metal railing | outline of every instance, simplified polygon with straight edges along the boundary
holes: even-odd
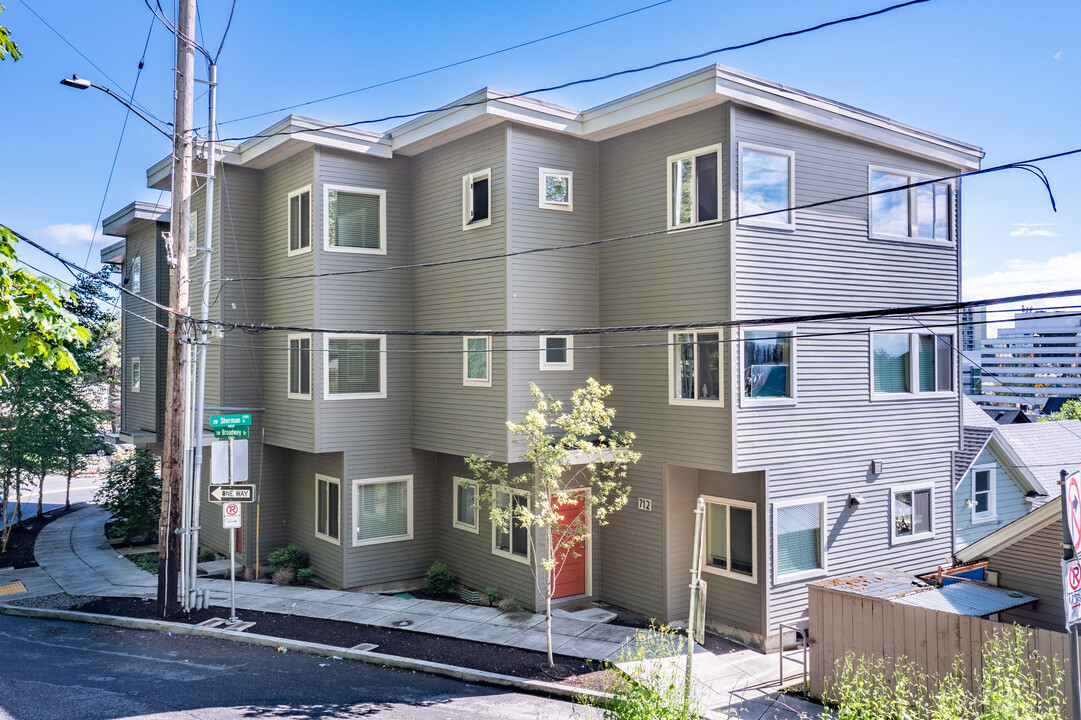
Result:
[[[809,679],[809,645],[808,618],[804,617],[790,622],[778,622],[779,636],[779,684],[783,685],[785,680],[784,665],[786,660],[800,665],[802,670],[802,681],[805,686]],[[797,649],[799,653],[794,658],[791,654],[786,654],[784,642],[786,629],[794,634]]]

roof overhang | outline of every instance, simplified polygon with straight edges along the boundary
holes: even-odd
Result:
[[[126,237],[139,221],[168,221],[170,209],[168,206],[139,201],[135,201],[102,221],[102,230],[104,234],[122,237]]]
[[[121,239],[100,250],[101,263],[105,264],[122,265],[125,257],[126,243],[126,239]]]
[[[1029,513],[956,552],[954,558],[959,563],[966,563],[986,558],[1030,535],[1051,525],[1057,520],[1061,520],[1062,509],[1059,502],[1048,502]]]

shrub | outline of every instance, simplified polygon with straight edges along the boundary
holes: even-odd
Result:
[[[509,596],[501,599],[498,603],[498,609],[504,612],[520,612],[522,608],[521,604],[514,598]]]
[[[292,585],[296,579],[296,571],[291,568],[282,568],[275,571],[273,575],[273,581],[276,585],[283,586]]]
[[[272,570],[276,572],[283,569],[290,569],[295,571],[309,566],[310,562],[310,556],[308,552],[299,547],[291,542],[288,546],[275,550],[268,555],[268,561]]]
[[[483,596],[487,604],[493,606],[499,602],[500,598],[500,592],[498,588],[493,586],[487,586],[483,592]]]
[[[211,562],[217,559],[217,553],[209,548],[205,547],[202,547],[199,552],[198,557],[198,563],[204,563]]]
[[[685,668],[686,640],[683,635],[665,626],[637,631],[633,640],[627,644],[617,659],[625,671],[625,679],[610,688],[615,699],[604,713],[605,720],[696,720],[703,717],[696,694],[686,698],[683,677]]]
[[[448,592],[452,584],[455,579],[455,575],[448,569],[445,563],[437,561],[427,569],[426,576],[428,590],[437,594],[444,594]]]
[[[314,570],[308,566],[304,568],[300,568],[296,570],[296,578],[298,583],[305,584],[311,581],[314,575]]]
[[[161,481],[156,471],[157,458],[147,450],[137,449],[133,453],[117,459],[106,473],[102,485],[95,495],[95,500],[117,520],[112,527],[128,544],[137,536],[151,538],[156,535],[159,526],[161,506]]]

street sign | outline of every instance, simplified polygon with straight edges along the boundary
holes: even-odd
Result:
[[[255,485],[251,484],[219,485],[210,484],[209,489],[209,501],[214,502],[251,503],[255,501]]]
[[[214,437],[217,439],[247,439],[249,436],[249,430],[248,426],[223,426],[223,427],[213,427]]]
[[[1066,503],[1066,512],[1068,521],[1069,531],[1076,553],[1081,551],[1081,472],[1075,472],[1066,478],[1065,485],[1063,489]]]
[[[1063,587],[1067,630],[1076,625],[1081,624],[1081,558],[1062,562],[1063,570]]]
[[[250,426],[252,417],[250,413],[240,413],[236,414],[211,416],[211,428],[238,426]]]
[[[242,527],[241,522],[242,511],[240,502],[226,502],[222,504],[223,516],[223,528],[230,528],[234,529]]]

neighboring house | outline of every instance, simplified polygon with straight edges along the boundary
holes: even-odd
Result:
[[[642,459],[628,474],[632,500],[583,550],[579,585],[564,594],[605,600],[667,621],[686,618],[696,499],[708,501],[705,571],[709,582],[708,624],[760,647],[775,646],[777,624],[805,614],[809,579],[885,566],[913,572],[932,570],[949,559],[953,453],[960,448],[959,370],[951,331],[899,329],[912,321],[877,317],[724,328],[712,324],[959,300],[959,182],[953,180],[796,211],[784,209],[977,169],[980,149],[836,102],[720,67],[713,66],[583,112],[486,89],[382,134],[291,116],[226,151],[216,185],[211,318],[299,329],[212,337],[207,382],[208,408],[253,408],[249,474],[260,487],[261,553],[293,541],[309,550],[318,579],[334,588],[387,587],[414,580],[435,560],[444,560],[468,587],[497,587],[531,606],[536,602],[525,528],[492,526],[486,512],[475,511],[464,458],[475,453],[525,469],[504,423],[529,408],[529,381],[564,399],[591,376],[613,385],[617,427],[637,432]],[[105,228],[128,239],[107,252],[128,271],[137,254],[144,256],[143,293],[162,290],[146,281],[148,244],[160,248],[160,219],[135,205]],[[393,266],[447,261],[629,236],[598,245],[480,262],[382,271]],[[148,407],[124,416],[131,433],[161,428]],[[167,157],[147,171],[150,187],[168,190],[171,166]],[[250,522],[239,535],[244,563],[254,563],[255,529]],[[225,541],[206,506],[203,536],[219,550]],[[393,329],[471,330],[458,336],[398,336]],[[205,198],[197,188],[190,203],[203,241]],[[956,325],[957,312],[925,317],[928,327]],[[575,333],[574,328],[613,328],[634,325],[636,332]],[[502,504],[529,502],[522,494],[503,493]],[[675,323],[705,323],[688,330],[664,328]],[[130,382],[125,402],[143,398]]]
[[[981,406],[987,415],[994,420],[996,424],[1002,425],[1017,424],[1023,424],[1035,422],[1029,414],[1027,410],[1027,406],[1019,407],[1009,407],[985,405]]]
[[[1013,327],[1000,329],[996,338],[982,339],[977,360],[982,369],[981,394],[972,396],[978,403],[992,405],[1028,404],[1038,409],[1050,398],[1081,399],[1081,319],[1072,313],[1052,313],[1037,311],[1015,313]]]

